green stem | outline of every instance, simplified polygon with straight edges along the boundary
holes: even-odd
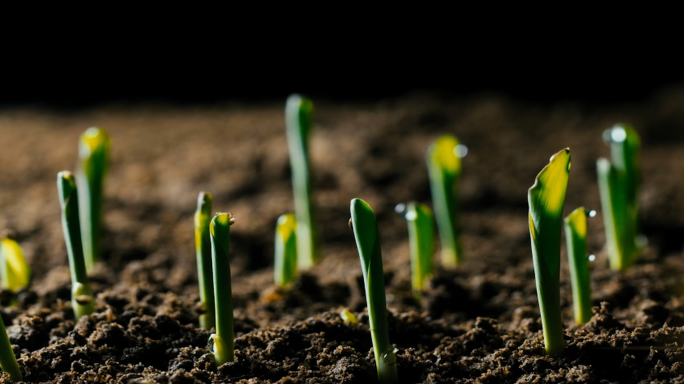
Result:
[[[211,237],[209,229],[210,223],[212,216],[212,196],[210,193],[200,192],[198,198],[198,204],[194,219],[195,229],[196,255],[200,300],[204,313],[200,315],[199,319],[201,328],[209,330],[215,326],[215,311],[211,246]]]
[[[297,274],[297,257],[296,230],[296,217],[292,214],[284,214],[279,217],[276,227],[275,246],[274,273],[274,278],[275,284],[281,287],[285,287],[294,281]]]
[[[58,172],[57,179],[57,185],[62,213],[61,218],[63,231],[69,262],[72,284],[72,305],[76,319],[90,314],[94,312],[94,296],[88,281],[86,267],[81,239],[81,233],[79,221],[79,206],[77,202],[78,196],[76,183],[72,174],[67,171]]]
[[[228,257],[230,226],[235,220],[230,213],[217,213],[210,223],[211,243],[213,266],[214,291],[216,306],[216,333],[210,336],[214,343],[214,353],[217,366],[234,360],[234,333],[231,278],[230,266]]]
[[[427,278],[432,275],[433,271],[434,235],[433,215],[431,209],[425,205],[413,202],[409,202],[406,207],[406,211],[404,217],[407,221],[408,225],[410,252],[412,291],[417,300],[421,298],[420,293],[423,289]]]
[[[314,228],[313,209],[311,199],[310,164],[309,159],[308,142],[312,124],[313,103],[308,99],[296,94],[290,96],[287,101],[285,110],[286,118],[286,133],[290,157],[293,189],[297,227],[297,249],[298,255],[297,260],[299,269],[309,269],[317,262],[316,233]]]
[[[20,369],[10,343],[8,335],[2,319],[0,319],[0,366],[2,370],[8,373],[12,381],[22,381],[23,379]]]
[[[565,218],[564,223],[568,261],[569,262],[572,290],[574,315],[576,323],[580,325],[587,323],[591,319],[592,313],[591,290],[590,285],[586,238],[587,232],[587,214],[584,208],[580,207],[575,210]]]
[[[397,383],[398,379],[394,349],[389,339],[389,331],[386,304],[382,259],[379,233],[374,212],[366,202],[360,199],[352,199],[350,206],[352,227],[354,234],[361,263],[364,280],[368,310],[369,322],[377,367],[379,381],[383,384],[390,384]]]

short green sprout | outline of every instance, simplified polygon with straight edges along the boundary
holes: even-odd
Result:
[[[350,311],[346,309],[342,309],[340,313],[340,318],[346,323],[351,323],[356,324],[359,322],[357,316],[356,318],[355,314]]]
[[[2,319],[0,319],[0,366],[2,370],[8,373],[12,381],[22,381],[23,378],[13,351]]]
[[[80,212],[81,234],[87,271],[91,271],[99,257],[99,249],[101,233],[104,185],[104,179],[108,168],[110,147],[111,141],[109,135],[101,128],[91,127],[82,134],[79,141],[79,160],[76,175],[76,179],[79,191],[78,203]]]
[[[311,181],[308,142],[312,127],[313,104],[311,100],[296,94],[288,97],[285,110],[286,120],[286,133],[290,159],[296,219],[297,258],[298,269],[310,269],[317,261],[316,234],[314,223],[311,196]]]
[[[217,366],[234,360],[234,324],[232,299],[231,274],[228,254],[229,246],[230,225],[234,223],[234,216],[229,213],[217,213],[211,221],[210,225],[214,289],[216,316],[216,333],[211,335],[210,340],[214,343],[213,350]]]
[[[93,313],[95,300],[88,281],[81,239],[81,233],[79,221],[79,211],[77,186],[73,175],[67,171],[58,172],[57,179],[57,186],[61,210],[61,218],[64,237],[66,245],[72,283],[72,305],[76,319]]]
[[[560,302],[560,251],[562,224],[562,216],[568,182],[571,163],[570,149],[566,148],[552,156],[549,164],[543,168],[536,178],[534,185],[528,190],[529,216],[529,224],[536,284],[543,329],[546,354],[557,355],[564,353],[564,341]]]
[[[441,255],[442,265],[447,268],[453,268],[461,262],[463,257],[460,239],[461,228],[460,228],[458,203],[459,203],[458,183],[461,175],[461,159],[467,151],[465,146],[459,144],[458,140],[453,135],[444,135],[435,141],[428,149],[426,156],[433,202],[441,246]]]
[[[198,270],[198,279],[201,305],[204,311],[200,316],[199,320],[201,328],[208,330],[215,326],[215,312],[211,248],[211,239],[209,227],[212,217],[212,196],[210,193],[200,192],[198,197],[197,208],[194,218],[197,268]]]
[[[637,207],[638,173],[638,160],[640,148],[640,139],[636,131],[628,125],[618,124],[604,132],[604,141],[611,147],[611,161],[601,157],[597,162],[598,181],[610,266],[613,270],[624,271],[634,262],[639,252],[637,244]]]
[[[392,345],[389,339],[389,334],[384,282],[384,276],[380,243],[380,238],[375,215],[370,206],[364,201],[360,199],[353,199],[350,204],[351,218],[350,223],[353,230],[361,263],[365,286],[368,313],[375,358],[377,366],[378,376],[380,383],[385,384],[397,383],[398,379],[396,365],[396,356]]]
[[[434,233],[433,214],[429,207],[423,204],[412,202],[408,202],[410,203],[397,205],[396,210],[408,223],[411,270],[411,278],[413,294],[416,299],[420,299],[420,294],[423,290],[427,280],[433,273]]]
[[[0,276],[2,287],[11,291],[15,292],[28,286],[31,278],[31,268],[25,260],[23,250],[17,242],[7,237],[0,241]]]
[[[578,325],[586,324],[591,318],[592,312],[591,291],[589,273],[589,264],[590,258],[587,257],[587,244],[586,240],[587,230],[587,216],[592,217],[595,215],[595,211],[586,212],[584,208],[582,207],[576,209],[569,215],[565,218],[564,223],[566,242],[568,260],[570,271],[572,289],[574,316],[575,320]]]
[[[291,284],[297,276],[297,255],[296,232],[296,220],[295,215],[289,213],[281,215],[278,219],[276,225],[275,248],[274,275],[274,279],[276,286],[285,287]]]

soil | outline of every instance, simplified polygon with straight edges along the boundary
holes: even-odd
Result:
[[[321,228],[322,260],[286,293],[272,287],[272,261],[275,218],[293,209],[288,156],[284,135],[283,102],[255,105],[227,104],[199,107],[160,105],[133,106],[117,105],[70,112],[28,108],[0,110],[0,229],[7,229],[23,247],[34,272],[31,287],[16,294],[17,305],[9,305],[13,295],[3,291],[2,317],[26,382],[79,383],[368,383],[377,381],[355,243],[347,224],[350,200],[356,196],[369,202],[377,214],[384,256],[391,339],[396,348],[400,383],[597,383],[684,382],[684,258],[684,108],[684,89],[669,89],[641,103],[595,107],[572,102],[538,106],[491,95],[460,100],[430,93],[377,102],[337,103],[318,101],[311,145],[317,218]],[[594,316],[586,326],[574,325],[567,263],[562,249],[562,301],[567,349],[562,357],[544,355],[527,222],[527,190],[553,153],[570,146],[573,160],[565,213],[579,206],[599,209],[594,161],[609,154],[600,134],[618,121],[633,124],[642,135],[640,225],[650,245],[630,270],[621,274],[608,269],[601,214],[590,221],[589,248],[597,256],[592,265]],[[469,148],[461,184],[465,261],[456,271],[438,270],[420,303],[410,297],[406,223],[392,212],[397,202],[430,200],[424,153],[431,142],[444,133],[454,133]],[[91,277],[97,296],[97,313],[74,322],[70,301],[70,283],[55,184],[56,173],[75,165],[77,137],[93,124],[107,129],[113,139],[112,163],[106,189],[103,259]],[[236,337],[236,361],[216,367],[208,354],[209,332],[198,327],[198,297],[194,250],[193,218],[198,191],[212,192],[215,210],[232,212],[238,218],[230,230]],[[338,315],[344,307],[358,314],[359,324],[344,323]],[[0,382],[11,382],[4,373]]]

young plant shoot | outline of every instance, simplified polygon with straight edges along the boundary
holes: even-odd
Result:
[[[91,127],[82,134],[79,141],[79,159],[77,167],[76,177],[79,193],[78,201],[80,214],[81,230],[81,235],[87,270],[92,271],[95,262],[99,259],[99,249],[102,220],[102,210],[104,187],[104,179],[109,163],[110,137],[102,128]]]
[[[215,310],[212,266],[211,237],[209,228],[212,217],[212,196],[210,193],[200,192],[198,198],[198,204],[194,219],[195,228],[196,256],[201,306],[205,310],[199,319],[201,328],[208,330],[215,326]]]
[[[361,263],[365,286],[368,313],[375,358],[377,366],[378,376],[380,383],[385,384],[397,383],[398,379],[396,365],[396,356],[389,339],[389,335],[384,282],[384,276],[379,233],[374,212],[366,202],[360,199],[353,199],[350,204],[351,218],[350,222],[353,230]]]
[[[0,241],[0,281],[2,288],[15,292],[28,286],[31,278],[31,269],[24,257],[23,250],[17,242],[7,237]]]
[[[229,213],[217,213],[211,221],[210,226],[214,289],[216,316],[216,333],[211,335],[209,339],[213,341],[213,351],[217,366],[234,361],[234,332],[231,279],[230,265],[228,256],[229,244],[230,226],[234,221],[233,215]]]
[[[8,373],[12,381],[22,381],[23,378],[15,356],[3,321],[0,318],[0,366],[2,370]]]
[[[529,216],[529,226],[538,299],[541,314],[546,354],[557,355],[564,353],[563,327],[561,318],[560,297],[560,249],[562,225],[562,216],[568,182],[571,163],[570,149],[566,148],[552,156],[549,164],[543,168],[536,178],[534,185],[528,190]]]
[[[281,215],[278,219],[276,225],[275,248],[274,277],[276,286],[287,287],[293,282],[297,275],[297,255],[296,232],[296,220],[295,215],[289,213]]]
[[[77,187],[73,175],[67,171],[58,172],[57,179],[57,186],[61,209],[61,219],[69,263],[72,283],[72,305],[76,319],[90,314],[94,312],[94,296],[88,281],[86,267],[81,239],[81,232],[79,222],[79,212]]]
[[[408,204],[401,204],[397,205],[396,210],[408,223],[410,253],[411,273],[412,290],[416,299],[420,299],[420,294],[424,287],[426,280],[433,272],[434,235],[433,216],[432,212],[428,206],[410,201]]]
[[[576,323],[580,325],[587,323],[591,319],[592,313],[592,309],[591,294],[589,272],[589,259],[587,256],[587,244],[586,240],[587,230],[587,216],[590,216],[594,211],[587,213],[583,207],[576,209],[569,215],[565,218],[564,223],[566,242],[568,260],[570,271],[572,290],[574,315]]]
[[[465,147],[459,144],[458,140],[453,135],[444,135],[435,141],[429,148],[426,155],[427,165],[429,173],[431,191],[441,246],[441,255],[442,265],[446,268],[453,268],[461,262],[463,256],[460,241],[460,228],[458,208],[458,183],[461,172],[461,158],[465,153]]]
[[[316,233],[314,228],[313,211],[311,200],[310,172],[308,142],[312,126],[313,103],[307,98],[294,94],[287,99],[285,111],[286,117],[286,133],[290,157],[296,220],[297,257],[298,269],[310,269],[317,262]]]
[[[640,138],[634,129],[629,126],[617,124],[604,132],[604,141],[611,147],[611,161],[601,157],[597,162],[598,182],[605,228],[610,267],[614,270],[624,271],[634,262],[639,252],[637,244],[637,215],[638,161],[640,146]]]

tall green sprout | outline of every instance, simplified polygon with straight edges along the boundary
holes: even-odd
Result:
[[[568,182],[571,161],[570,150],[566,148],[551,157],[550,163],[542,169],[528,193],[529,213],[529,224],[536,284],[543,329],[546,354],[558,355],[563,353],[564,349],[563,329],[560,304],[560,249],[562,225],[562,216]]]
[[[8,373],[12,381],[21,381],[23,378],[16,359],[15,355],[14,355],[4,323],[0,317],[0,366],[2,370]]]
[[[398,213],[404,217],[408,224],[411,270],[411,278],[413,294],[416,299],[420,299],[420,293],[423,289],[426,281],[433,273],[434,234],[433,215],[429,207],[423,204],[412,202],[405,204],[399,204],[396,209]]]
[[[639,248],[636,243],[637,235],[637,220],[638,206],[637,201],[638,177],[638,160],[640,148],[640,139],[636,131],[631,126],[618,124],[604,132],[604,141],[611,147],[611,161],[601,157],[597,162],[598,181],[610,266],[613,270],[624,271],[634,262],[639,252]]]
[[[286,133],[290,157],[296,219],[297,224],[296,231],[298,258],[297,256],[298,269],[310,269],[317,261],[316,236],[313,217],[313,209],[311,199],[311,181],[308,142],[312,127],[313,104],[311,100],[294,93],[287,100],[285,111],[286,119]]]
[[[281,287],[285,287],[292,283],[297,275],[296,219],[294,214],[289,213],[281,215],[278,219],[276,225],[275,248],[274,277],[275,284]]]
[[[461,173],[461,159],[459,155],[459,149],[464,147],[459,145],[458,139],[451,135],[444,135],[438,139],[429,147],[426,156],[433,202],[441,246],[441,255],[442,265],[447,268],[453,268],[461,262],[463,257],[460,239],[461,228],[460,227],[458,205],[459,200],[458,185]]]
[[[587,244],[586,240],[587,230],[587,216],[594,212],[593,210],[588,214],[583,207],[576,209],[569,215],[565,218],[564,223],[566,242],[568,261],[570,269],[573,301],[574,316],[575,320],[578,325],[585,324],[591,319],[592,313],[591,291],[589,273],[589,260],[587,256]]]
[[[366,202],[360,199],[353,199],[350,204],[351,218],[350,222],[353,230],[361,263],[365,286],[368,313],[375,358],[377,367],[379,381],[383,384],[397,383],[398,379],[396,365],[396,356],[392,345],[389,339],[389,335],[384,282],[384,276],[379,233],[374,212]]]
[[[14,292],[29,285],[31,274],[31,268],[26,261],[21,246],[15,241],[7,237],[0,240],[0,282],[3,288],[10,290]]]
[[[72,284],[72,305],[76,319],[90,314],[94,312],[94,305],[95,301],[93,293],[88,281],[86,267],[81,239],[81,233],[79,221],[79,207],[77,203],[78,195],[76,183],[72,174],[67,171],[58,172],[57,179],[57,186],[61,210],[61,218],[64,237],[66,245],[70,269]]]
[[[80,213],[81,228],[86,267],[88,271],[92,270],[95,263],[99,258],[102,221],[102,211],[104,187],[104,180],[109,164],[109,154],[111,141],[109,135],[102,129],[93,127],[86,130],[81,136],[79,142],[79,160],[76,175],[76,179],[79,191],[79,197],[78,201]]]
[[[234,221],[233,215],[229,213],[217,213],[210,223],[211,243],[213,266],[213,274],[216,315],[216,333],[209,336],[214,344],[213,350],[216,364],[220,365],[234,360],[234,330],[232,298],[231,275],[228,253],[229,247],[230,226]]]
[[[201,304],[204,312],[199,319],[201,328],[209,330],[215,325],[214,291],[213,282],[211,244],[211,239],[209,227],[212,217],[212,196],[210,193],[200,192],[198,197],[197,208],[194,218],[196,250],[196,256],[200,297]]]

